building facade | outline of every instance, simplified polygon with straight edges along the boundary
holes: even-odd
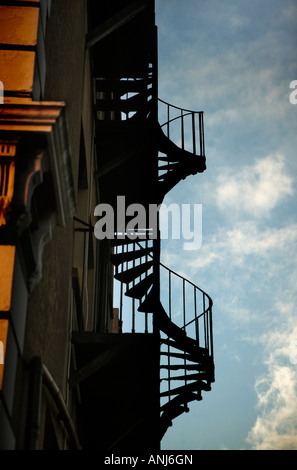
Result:
[[[166,194],[182,179],[205,170],[203,113],[185,110],[161,101],[158,96],[157,30],[153,0],[33,0],[0,2],[0,235],[0,449],[35,450],[92,449],[107,451],[136,450],[158,450],[164,434],[176,416],[187,411],[190,401],[202,399],[202,392],[210,390],[214,377],[212,326],[212,301],[204,291],[160,263],[160,235],[158,211]],[[172,321],[176,307],[181,309],[181,322],[177,324]],[[166,118],[160,123],[160,107],[164,107]],[[176,294],[183,304],[176,306]]]

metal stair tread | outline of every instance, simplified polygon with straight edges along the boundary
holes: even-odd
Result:
[[[145,272],[149,270],[153,265],[153,261],[149,261],[136,266],[129,269],[116,274],[114,277],[118,280],[128,284]]]
[[[153,248],[154,247],[149,247],[147,248],[143,248],[135,250],[129,251],[124,251],[120,253],[115,253],[111,255],[111,261],[114,265],[118,266],[118,265],[127,261],[132,261],[140,258],[147,255],[152,252]]]
[[[147,276],[147,277],[140,281],[134,286],[125,292],[125,295],[129,297],[140,299],[147,293],[149,289],[152,285],[154,281],[154,275],[152,272],[151,274]]]
[[[184,391],[190,389],[198,391],[203,391],[201,390],[207,391],[211,390],[211,386],[201,380],[188,384],[186,384],[176,388],[165,391],[160,393],[160,396],[163,397],[182,394]]]

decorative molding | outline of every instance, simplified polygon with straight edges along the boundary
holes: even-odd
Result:
[[[68,140],[68,131],[65,107],[64,102],[32,102],[25,104],[4,104],[0,109],[0,140],[2,135],[5,136],[6,141],[12,140],[16,137],[21,138],[30,137],[30,146],[27,157],[31,160],[30,151],[34,154],[34,159],[35,170],[31,169],[32,173],[29,180],[27,180],[29,176],[26,171],[26,183],[30,185],[41,181],[36,181],[39,163],[40,158],[42,162],[42,153],[45,152],[48,158],[50,170],[53,178],[57,216],[57,222],[60,226],[64,226],[74,215],[76,203],[69,141]],[[40,146],[40,139],[45,137],[42,149]],[[18,175],[19,181],[22,175]]]
[[[25,256],[25,268],[27,272],[27,286],[30,293],[42,278],[42,259],[44,247],[51,239],[53,230],[56,225],[63,226],[72,218],[75,212],[75,195],[65,107],[64,103],[58,102],[33,102],[29,103],[17,103],[5,104],[0,107],[0,218],[1,234],[0,243],[14,245],[21,239],[22,250]],[[51,175],[54,203],[49,217],[40,210],[36,218],[32,212],[32,197],[35,190],[45,179],[45,171]],[[31,226],[33,220],[35,225]]]

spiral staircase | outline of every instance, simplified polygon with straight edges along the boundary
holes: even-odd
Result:
[[[204,291],[160,262],[161,237],[159,230],[153,233],[153,227],[145,227],[137,231],[115,234],[115,238],[110,240],[112,251],[110,259],[115,268],[114,279],[119,283],[113,302],[119,306],[119,317],[121,332],[126,331],[157,334],[160,339],[160,440],[176,417],[189,410],[188,404],[195,400],[202,400],[202,392],[211,391],[211,384],[214,380],[214,365],[212,319],[212,300]],[[150,125],[150,133],[154,134],[158,152],[158,202],[162,201],[165,196],[177,183],[191,174],[199,173],[205,171],[205,161],[203,113],[182,109],[159,100],[159,105],[165,105],[167,120],[164,124]],[[170,133],[177,122],[180,130],[175,132],[177,142],[181,143],[181,148],[170,139]],[[185,136],[190,124],[187,141]],[[176,323],[172,321],[175,317],[180,320]],[[197,142],[199,151],[197,156]],[[179,287],[172,287],[179,283]]]
[[[159,246],[159,240],[153,241],[136,241],[126,238],[112,241],[114,252],[111,256],[111,260],[115,267],[115,279],[120,282],[120,324],[124,325],[127,318],[123,320],[123,316],[130,312],[130,318],[129,327],[133,333],[142,329],[146,333],[154,333],[160,336],[160,437],[161,440],[174,418],[189,410],[188,405],[192,400],[202,400],[202,392],[211,391],[211,384],[214,380],[213,344],[212,335],[212,301],[208,295],[199,288],[161,263],[158,258]],[[127,296],[130,300],[130,304],[123,308],[124,301],[123,296]],[[180,324],[176,324],[173,320],[174,315],[181,318]],[[179,304],[175,306],[175,299],[179,300]]]
[[[202,393],[209,391],[214,380],[214,362],[212,320],[212,300],[203,290],[161,263],[161,235],[158,221],[152,226],[150,217],[146,217],[145,223],[130,230],[116,227],[111,237],[101,243],[109,257],[105,264],[110,263],[113,271],[113,289],[112,308],[108,313],[99,312],[102,318],[110,318],[112,309],[118,311],[119,328],[116,335],[110,331],[110,323],[106,320],[96,325],[98,336],[90,334],[88,340],[77,339],[76,347],[79,355],[84,343],[88,355],[96,341],[96,351],[81,361],[82,370],[90,360],[90,370],[100,366],[101,375],[89,374],[84,393],[85,415],[90,416],[85,425],[87,438],[97,431],[97,423],[104,416],[105,427],[99,438],[104,441],[107,426],[112,437],[107,444],[108,448],[117,449],[116,444],[109,444],[115,433],[110,421],[117,416],[118,437],[114,440],[127,448],[139,438],[139,446],[149,446],[148,440],[157,436],[158,445],[175,418],[188,410],[190,402],[202,399]],[[102,24],[96,25],[97,2],[92,2],[94,10],[91,16],[94,31],[89,38],[92,54],[95,101],[96,169],[93,176],[97,179],[101,203],[112,206],[117,222],[120,210],[117,205],[118,196],[125,197],[126,205],[137,204],[142,206],[148,215],[151,206],[160,208],[165,197],[171,189],[188,176],[200,173],[206,170],[205,157],[203,113],[177,107],[158,99],[157,35],[153,0],[125,0],[118,9],[112,6],[120,2],[104,2],[104,11],[100,10]],[[120,342],[130,343],[129,355],[119,354],[112,370],[110,363],[104,369],[100,356],[110,352],[102,349],[102,344]],[[119,392],[114,392],[114,376],[116,385],[122,380]],[[116,412],[109,412],[122,397]],[[126,424],[121,434],[119,429],[125,420]],[[94,231],[94,226],[80,230]],[[102,279],[110,269],[103,271]],[[91,415],[94,416],[91,432]],[[142,424],[138,427],[138,417]]]
[[[110,261],[114,267],[114,283],[113,304],[119,311],[119,334],[128,333],[135,335],[139,333],[157,336],[159,343],[159,400],[160,408],[159,439],[161,440],[175,418],[189,410],[189,403],[202,400],[202,393],[211,390],[211,385],[214,381],[214,360],[212,318],[212,300],[207,293],[185,278],[167,267],[160,261],[161,241],[161,234],[159,230],[159,217],[154,227],[148,226],[124,232],[115,232],[113,237],[109,241]],[[157,201],[160,207],[166,194],[180,181],[189,175],[205,171],[204,137],[203,128],[203,113],[181,109],[160,100],[161,106],[165,105],[167,121],[161,125],[148,124],[150,143],[152,134],[157,150],[157,167],[155,174],[157,198],[150,194],[150,200]],[[130,124],[135,125],[134,116],[120,123],[127,130]],[[178,123],[179,130],[174,132],[177,143],[169,138],[173,132],[172,123]],[[107,126],[117,125],[117,122],[109,122]],[[98,122],[101,130],[106,123]],[[190,131],[186,140],[188,125],[190,122]],[[94,231],[94,227],[80,230]],[[120,166],[123,172],[123,161]],[[108,333],[107,325],[104,331]]]
[[[119,317],[120,325],[124,325],[129,317],[128,326],[125,331],[151,333],[160,335],[160,438],[162,438],[174,418],[187,411],[189,402],[202,399],[202,393],[211,390],[211,384],[214,380],[213,344],[212,335],[212,301],[208,295],[199,288],[166,267],[160,261],[161,238],[158,228],[147,225],[131,233],[115,233],[115,238],[110,241],[112,249],[111,261],[115,268],[114,278],[119,284],[113,303],[119,305]],[[123,155],[123,148],[129,148],[129,154],[132,159],[133,170],[129,171],[121,159],[118,172],[132,175],[131,183],[121,186],[120,177],[117,181],[118,193],[125,194],[128,201],[141,203],[148,210],[151,202],[157,203],[160,207],[167,193],[177,184],[188,176],[203,172],[206,168],[205,161],[204,128],[203,112],[197,112],[177,107],[158,99],[157,103],[158,113],[154,107],[154,68],[152,64],[141,78],[132,77],[116,80],[97,80],[96,86],[99,97],[97,101],[97,111],[114,117],[113,122],[97,121],[98,128],[107,135],[108,129],[116,130],[120,145],[117,154]],[[176,290],[174,296],[171,285],[176,279],[180,279],[182,284],[181,291],[178,297],[182,299],[181,311],[175,311]],[[168,312],[164,307],[161,298],[165,291],[168,298]],[[186,299],[189,289],[192,289],[192,304]],[[174,315],[183,319],[177,326],[173,320]],[[171,278],[163,285],[164,271]],[[163,116],[164,122],[160,124],[157,115]],[[130,303],[123,299],[130,298]],[[106,186],[111,185],[111,179]]]

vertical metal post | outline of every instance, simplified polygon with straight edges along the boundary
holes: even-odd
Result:
[[[182,146],[183,151],[184,149],[184,121],[183,110],[181,110],[181,130]]]
[[[154,265],[153,263],[154,281],[153,291],[154,297],[154,304],[155,304],[153,316],[153,332],[158,335],[160,335],[159,324],[159,320],[158,316],[157,307],[160,302],[160,242],[161,236],[160,238],[159,219],[159,212],[157,218],[157,235],[153,242],[153,253]]]
[[[167,107],[167,137],[170,138],[170,108],[168,104]]]
[[[171,382],[170,359],[170,346],[168,343],[168,357],[167,361],[168,369],[168,387],[169,393],[168,397],[169,397],[168,401],[170,401]],[[172,314],[171,307],[171,272],[170,270],[168,271],[169,275],[169,280],[168,278],[169,284],[169,289],[168,287],[169,293],[169,318],[171,319]],[[166,338],[169,339],[169,337]]]
[[[201,112],[202,124],[202,146],[203,156],[205,156],[205,145],[204,130],[204,116],[203,112]]]
[[[199,124],[200,142],[200,154],[201,156],[205,156],[205,151],[204,134],[204,123],[203,112],[199,112]]]
[[[207,309],[206,318],[207,336],[207,348],[209,353],[209,342],[210,336],[209,332],[210,334],[209,327],[209,309]]]
[[[148,333],[148,314],[149,313],[145,312],[145,333]],[[145,249],[149,248],[148,247],[148,238],[146,238],[145,241]],[[149,261],[148,260],[148,255],[146,254],[145,258],[145,262]],[[148,231],[146,235],[147,237],[148,235]]]
[[[133,296],[132,303],[132,333],[135,333],[135,299]],[[135,267],[135,260],[134,258],[132,264],[134,270]],[[135,241],[133,244],[133,250],[135,253]],[[133,287],[135,284],[135,280],[133,280]],[[127,263],[127,268],[128,266],[128,261]]]
[[[213,333],[212,316],[212,308],[210,304],[209,308],[210,322],[210,344],[211,354],[212,360],[214,355],[213,346]]]
[[[120,314],[119,316],[121,328],[121,332],[122,334],[123,317],[123,284],[124,283],[120,282]],[[124,250],[123,246],[118,246],[119,250],[121,250],[122,256],[124,252]],[[123,262],[122,265],[123,267]],[[124,263],[124,260],[123,261]]]
[[[144,312],[145,326],[145,333],[148,333],[148,312]],[[145,262],[147,262],[147,257],[146,255]]]
[[[192,112],[192,130],[193,146],[193,154],[196,155],[196,138],[195,121],[195,114],[196,113]]]
[[[186,290],[185,284],[185,280],[183,277],[183,316],[184,328],[183,328],[186,334],[186,315],[185,298],[185,288]],[[187,370],[186,366],[187,364],[186,355],[186,351],[184,354],[184,361],[185,379],[185,385],[187,385]]]
[[[206,317],[205,304],[205,293],[203,293],[203,310],[204,326],[204,340],[206,349],[208,347],[207,344],[208,343],[207,339],[207,335],[206,320],[205,315]]]
[[[196,290],[195,286],[193,286],[194,292],[194,303],[195,321],[195,327],[196,341],[199,347],[199,330],[198,326],[197,311],[197,303]]]
[[[172,317],[171,312],[171,272],[169,269],[168,274],[169,272],[169,317],[171,320],[171,315]]]
[[[185,300],[185,279],[183,279],[183,320],[184,324],[183,328],[186,333],[186,327],[185,329],[186,321],[186,317]]]

